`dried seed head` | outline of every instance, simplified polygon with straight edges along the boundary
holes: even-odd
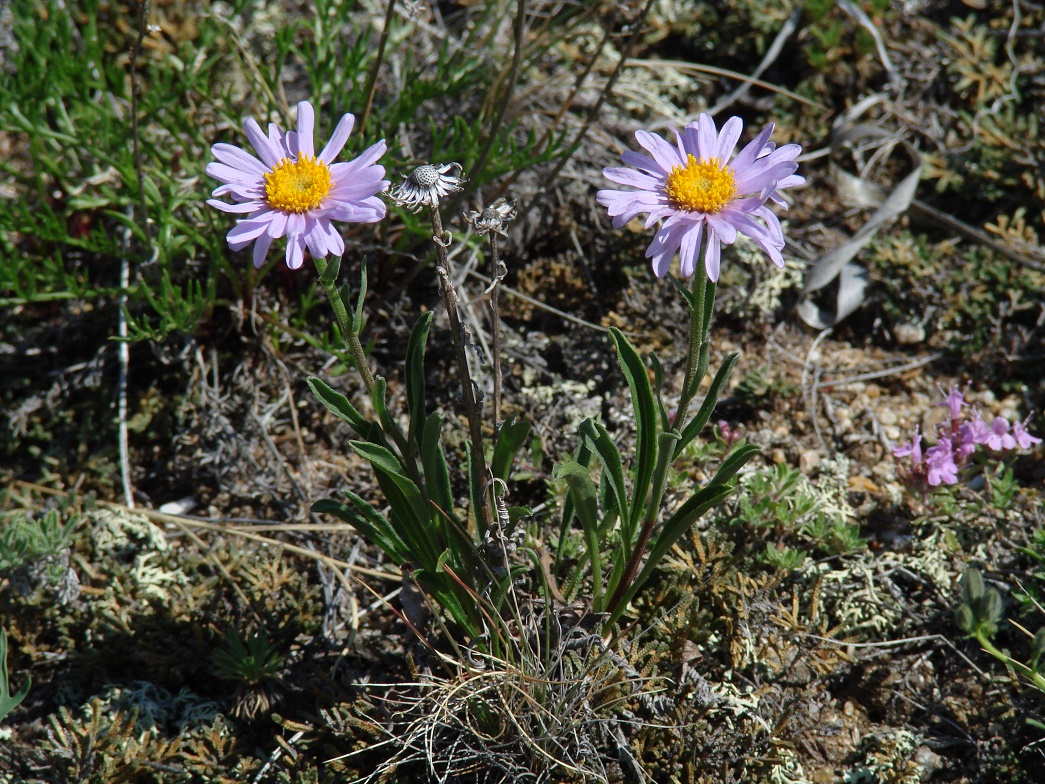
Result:
[[[461,184],[466,181],[460,164],[454,162],[445,164],[424,164],[413,170],[402,183],[391,189],[390,195],[394,203],[416,213],[425,206],[437,206],[442,197],[462,190]]]
[[[506,237],[505,225],[516,217],[515,202],[501,197],[480,212],[476,211],[469,212],[465,217],[467,221],[473,225],[478,234],[483,235],[493,232]]]

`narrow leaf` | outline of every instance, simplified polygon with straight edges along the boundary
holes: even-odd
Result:
[[[379,547],[391,559],[397,564],[409,561],[412,557],[408,549],[385,518],[380,518],[380,525],[370,515],[364,516],[351,506],[331,499],[321,499],[312,504],[311,512],[318,514],[331,514],[354,527],[366,541]]]
[[[569,492],[574,502],[577,516],[580,521],[587,549],[587,558],[591,563],[593,586],[593,596],[597,600],[602,596],[601,553],[601,542],[599,538],[599,523],[596,488],[587,468],[570,461],[558,464],[553,472],[553,479],[566,481]],[[577,568],[582,569],[584,565],[583,560]]]
[[[491,463],[491,470],[494,477],[507,481],[516,456],[523,445],[532,427],[529,422],[517,422],[514,413],[503,423],[499,429]]]
[[[685,427],[682,432],[681,438],[675,447],[674,456],[676,459],[685,447],[695,439],[707,424],[717,404],[721,391],[728,379],[739,357],[739,353],[735,352],[729,355],[718,370],[704,399],[696,415]]]
[[[430,311],[421,316],[416,322],[409,340],[406,355],[406,376],[405,381],[407,402],[409,415],[409,426],[408,441],[418,447],[421,446],[423,429],[426,423],[425,404],[425,359],[426,345],[434,312]]]
[[[633,475],[633,492],[628,515],[629,523],[633,526],[641,515],[642,506],[648,494],[650,482],[655,467],[657,426],[655,404],[647,370],[640,356],[620,330],[616,328],[610,328],[611,337],[617,350],[618,362],[629,384],[636,424],[636,460]]]
[[[316,398],[330,411],[348,424],[356,433],[360,437],[365,439],[369,438],[372,426],[349,401],[346,396],[336,391],[320,379],[316,377],[307,377],[307,383]]]
[[[364,302],[367,291],[368,282],[367,275],[367,266],[365,256],[360,266],[360,288],[355,309],[353,313],[351,328],[356,337],[361,334],[364,324]]]
[[[745,443],[737,446],[727,455],[722,464],[711,481],[712,485],[725,484],[755,455],[761,451],[757,445]]]

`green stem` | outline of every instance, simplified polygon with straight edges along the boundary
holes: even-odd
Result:
[[[702,268],[694,272],[692,291],[690,302],[690,318],[689,341],[685,376],[681,394],[673,422],[674,427],[681,430],[685,426],[689,406],[707,370],[706,362],[701,362],[702,348],[708,339],[711,315],[717,286],[709,280]]]
[[[1012,668],[1025,677],[1040,691],[1045,692],[1045,678],[1033,669],[1007,655],[995,646],[984,635],[976,635],[975,638],[986,651],[996,658]]]
[[[337,258],[332,270],[332,274],[327,276],[328,266],[326,258],[314,258],[319,275],[320,282],[333,310],[346,347],[353,359],[362,377],[368,392],[371,392],[374,386],[374,378],[369,368],[367,359],[358,335],[353,327],[346,308],[336,285],[336,273],[340,266],[340,258]]]

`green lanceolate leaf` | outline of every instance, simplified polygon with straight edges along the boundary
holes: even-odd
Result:
[[[729,453],[711,481],[711,485],[723,484],[727,482],[755,455],[761,451],[757,445],[744,443],[738,446]]]
[[[682,432],[681,438],[675,447],[674,456],[677,458],[684,448],[696,438],[706,425],[712,415],[722,389],[727,381],[739,357],[739,353],[735,352],[727,357],[717,372],[707,393],[697,413],[691,421],[687,424]]]
[[[395,531],[387,519],[379,515],[362,498],[352,495],[352,506],[330,499],[321,499],[312,504],[311,511],[317,514],[331,514],[351,525],[369,542],[378,546],[391,559],[399,565],[412,559],[407,547]]]
[[[372,426],[349,401],[346,396],[336,391],[320,379],[316,377],[309,377],[306,382],[316,398],[330,411],[348,424],[360,438],[369,439]]]
[[[630,602],[645,583],[659,562],[702,515],[718,504],[733,491],[733,486],[729,484],[711,485],[700,490],[672,515],[651,542],[649,548],[649,555],[641,571],[625,594],[607,623],[607,627],[612,626],[620,617]]]
[[[566,544],[568,532],[572,524],[575,514],[575,506],[571,495],[567,494],[564,501],[554,566],[554,572],[558,574]],[[586,469],[590,466],[593,453],[583,438],[572,457],[573,461]]]
[[[445,459],[440,436],[443,417],[439,412],[434,412],[426,418],[421,441],[421,458],[425,481],[430,499],[439,506],[444,514],[453,517],[453,499],[448,468]]]
[[[635,522],[630,516],[630,506],[628,498],[621,456],[614,442],[605,427],[595,420],[588,419],[581,423],[579,429],[589,448],[597,454],[605,469],[604,474],[616,499],[616,506],[620,513],[625,530],[625,539],[630,540],[636,528]]]
[[[572,461],[566,461],[556,466],[553,472],[553,480],[565,480],[584,534],[587,552],[587,558],[591,563],[593,586],[593,596],[597,602],[602,599],[601,550],[601,542],[599,536],[599,520],[596,488],[592,480],[588,469]],[[576,568],[583,569],[583,561]]]
[[[331,256],[326,263],[326,267],[320,279],[321,283],[330,284],[335,282],[339,274],[342,258],[339,256]]]
[[[660,419],[660,430],[667,431],[671,429],[671,424],[667,408],[663,400],[662,394],[664,378],[664,372],[663,367],[659,359],[654,352],[650,352],[648,356],[654,371],[654,391],[656,396],[657,408]]]
[[[531,429],[530,422],[517,422],[514,414],[506,419],[499,429],[491,463],[491,470],[494,477],[507,481],[516,456],[523,445]]]
[[[656,408],[647,370],[640,356],[620,330],[610,327],[610,333],[617,351],[618,362],[629,384],[636,424],[636,458],[633,479],[633,492],[628,517],[631,527],[639,519],[648,491],[656,460],[656,443],[657,431]]]
[[[406,393],[409,415],[409,430],[408,441],[421,447],[423,427],[426,423],[425,404],[425,372],[424,365],[426,345],[434,312],[430,311],[421,316],[416,322],[409,340],[406,356]]]
[[[13,694],[11,693],[7,668],[7,637],[6,630],[0,628],[0,722],[4,719],[10,712],[22,702],[29,690],[31,683],[31,679],[27,677],[25,682],[19,690]]]
[[[366,442],[353,441],[349,444],[355,452],[369,461],[383,493],[391,508],[390,519],[393,527],[405,543],[419,564],[431,569],[443,547],[432,534],[430,514],[420,488],[407,476],[403,473],[401,464],[396,456],[386,447]]]
[[[691,309],[693,308],[693,297],[690,291],[684,286],[682,282],[673,275],[669,274],[668,279],[684,298]]]

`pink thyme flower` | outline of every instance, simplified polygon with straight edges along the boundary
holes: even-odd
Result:
[[[937,405],[943,406],[947,408],[949,412],[951,420],[955,421],[959,419],[962,408],[968,406],[964,399],[965,390],[961,389],[956,385],[946,395],[943,401]]]
[[[916,427],[912,441],[893,448],[893,453],[895,457],[901,457],[910,456],[913,469],[916,468],[922,463],[922,453],[921,446],[922,436]]]
[[[999,451],[1015,448],[1017,443],[1014,437],[1009,433],[1010,425],[1009,421],[1003,417],[997,415],[986,432],[986,437],[983,442],[990,450]]]
[[[989,432],[985,424],[978,418],[960,424],[954,446],[955,452],[964,460],[975,452],[977,446],[983,443]]]
[[[617,228],[646,212],[645,228],[661,223],[645,255],[651,260],[655,276],[663,277],[678,252],[681,277],[694,275],[705,228],[707,235],[704,265],[710,281],[719,279],[722,244],[733,244],[739,232],[751,238],[778,267],[783,267],[784,236],[778,219],[766,205],[766,201],[783,204],[779,191],[805,182],[803,177],[795,174],[800,146],[794,143],[777,148],[769,140],[775,124],[769,124],[730,161],[744,124],[738,116],[728,119],[719,133],[710,114],[701,114],[698,120],[675,134],[675,145],[652,133],[636,130],[636,140],[651,156],[625,150],[621,159],[627,168],[605,168],[605,178],[637,190],[599,190],[596,200],[607,209]]]
[[[387,187],[384,167],[375,163],[387,149],[383,140],[373,145],[351,162],[333,163],[349,137],[355,118],[350,114],[343,115],[327,144],[317,157],[314,148],[314,109],[306,100],[297,105],[297,130],[284,133],[271,123],[267,137],[253,117],[245,119],[244,131],[261,160],[231,144],[217,143],[211,148],[216,161],[207,165],[206,173],[224,184],[214,190],[208,204],[224,212],[246,214],[226,236],[231,250],[239,251],[254,241],[253,263],[260,268],[274,239],[287,236],[286,263],[291,270],[301,267],[306,246],[315,258],[344,253],[344,241],[330,221],[370,223],[383,219],[387,208],[377,195]],[[231,195],[235,203],[223,202],[216,197]]]
[[[1018,421],[1013,423],[1012,428],[1012,436],[1017,445],[1021,449],[1028,449],[1035,444],[1041,443],[1042,439],[1031,435],[1027,432],[1025,422]]]
[[[950,438],[941,435],[936,445],[928,449],[925,454],[925,460],[927,467],[927,481],[930,486],[937,486],[941,484],[955,484],[958,480],[957,472],[958,467],[954,459],[954,450]]]

